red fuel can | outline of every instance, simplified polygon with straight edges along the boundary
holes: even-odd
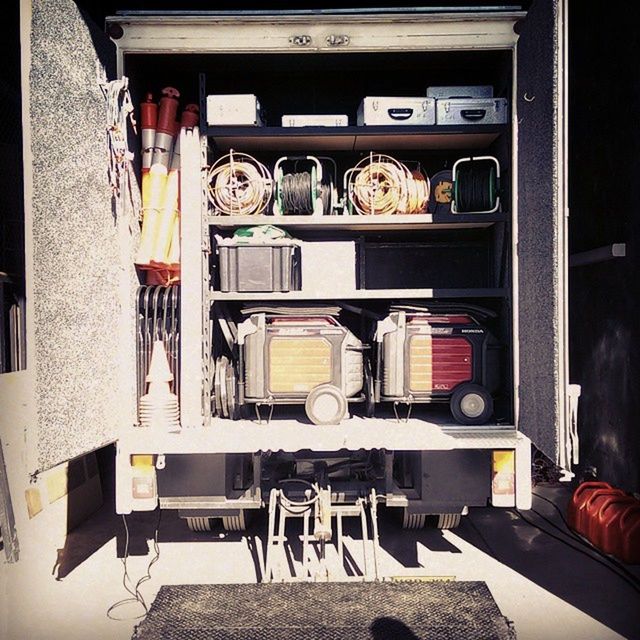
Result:
[[[628,564],[640,564],[640,508],[628,508],[622,515],[620,519],[620,528],[621,552],[619,559]]]
[[[599,509],[612,497],[626,495],[619,489],[608,488],[610,489],[595,489],[584,503],[584,507],[578,513],[578,517],[576,531],[591,541],[597,525],[597,517]]]
[[[611,496],[604,501],[595,518],[595,524],[592,531],[589,536],[592,543],[605,553],[619,556],[622,547],[621,542],[621,535],[620,522],[621,516],[630,508],[640,508],[640,504],[634,497],[627,495],[620,496]]]
[[[569,527],[578,531],[579,514],[584,508],[586,502],[593,492],[600,489],[612,489],[611,484],[604,482],[582,482],[575,490],[568,506],[567,519]]]

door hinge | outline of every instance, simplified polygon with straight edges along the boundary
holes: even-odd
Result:
[[[326,37],[326,43],[330,46],[347,46],[350,42],[350,37],[344,34],[340,35],[332,34]]]
[[[312,40],[311,35],[294,35],[289,38],[289,42],[294,45],[303,47],[311,44]]]

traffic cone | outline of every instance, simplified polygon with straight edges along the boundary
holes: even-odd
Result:
[[[180,429],[179,414],[179,405],[177,395],[171,392],[169,383],[175,378],[170,370],[166,353],[163,342],[159,340],[154,342],[149,370],[145,380],[149,384],[148,393],[140,398],[139,407],[139,422],[142,427],[149,427],[166,431]]]

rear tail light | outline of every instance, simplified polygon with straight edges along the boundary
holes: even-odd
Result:
[[[515,506],[515,450],[496,450],[492,452],[492,502],[493,506],[504,507],[511,507]]]
[[[132,498],[139,500],[155,500],[157,494],[156,483],[155,456],[151,455],[131,455],[132,479]]]

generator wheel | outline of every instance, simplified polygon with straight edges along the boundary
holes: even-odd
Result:
[[[217,416],[221,417],[223,416],[223,412],[221,396],[221,370],[222,366],[221,357],[220,357],[215,360],[213,392],[214,400],[215,412]]]
[[[186,520],[187,526],[191,531],[196,532],[203,532],[212,530],[212,518],[206,517],[188,517],[184,520]]]
[[[225,383],[227,414],[230,419],[235,420],[238,418],[238,396],[237,381],[235,369],[233,362],[229,361],[226,367]]]
[[[309,419],[313,424],[320,425],[334,425],[339,424],[346,414],[348,409],[348,403],[346,397],[339,388],[331,384],[322,384],[313,388],[307,397],[305,404],[305,411]]]
[[[247,519],[245,510],[241,508],[239,515],[231,516],[223,516],[222,519],[223,528],[227,531],[245,531],[247,527]]]
[[[408,508],[404,507],[403,513],[402,528],[406,530],[414,530],[423,529],[425,525],[426,521],[426,514],[415,514],[409,513]]]
[[[436,524],[435,522],[435,527],[439,529],[452,529],[456,528],[460,525],[462,516],[460,513],[447,513],[445,514],[438,514]]]
[[[450,409],[454,418],[458,423],[466,425],[476,425],[486,423],[493,414],[493,398],[486,388],[480,385],[468,383],[458,386],[452,394],[450,402]]]

